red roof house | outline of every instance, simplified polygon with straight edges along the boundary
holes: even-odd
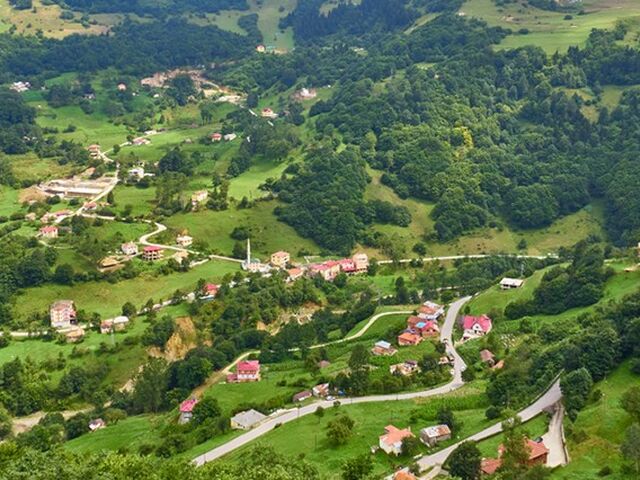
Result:
[[[548,457],[549,450],[542,441],[538,442],[526,438],[526,444],[529,451],[529,457],[527,461],[527,466],[542,465],[546,465]],[[487,459],[483,459],[481,465],[482,472],[487,475],[491,475],[499,469],[501,465],[501,458],[494,459],[491,458]],[[498,449],[499,458],[501,457],[505,449],[504,445],[500,445]]]
[[[260,362],[257,360],[251,360],[247,361],[240,361],[237,365],[235,374],[231,374],[227,376],[227,381],[233,383],[251,382],[260,380]]]
[[[182,424],[190,421],[192,417],[194,408],[199,401],[195,398],[191,398],[182,402],[179,409],[180,413],[180,418],[178,422]]]
[[[413,346],[418,345],[422,341],[422,337],[415,333],[409,331],[405,331],[397,337],[398,344],[401,346]]]
[[[143,250],[142,259],[149,261],[153,261],[161,259],[163,255],[163,249],[158,246],[145,246]]]
[[[490,332],[492,328],[492,320],[486,315],[476,316],[472,316],[466,315],[463,319],[464,338],[466,339],[484,335]]]

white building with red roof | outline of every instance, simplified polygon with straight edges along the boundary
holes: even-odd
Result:
[[[261,377],[260,372],[261,368],[259,360],[249,360],[247,361],[239,361],[236,367],[236,373],[229,374],[226,380],[230,383],[239,383],[260,381]]]
[[[379,447],[386,453],[398,456],[402,454],[402,443],[405,438],[414,437],[414,434],[412,433],[410,428],[400,429],[392,425],[389,425],[384,428],[385,433],[379,437]]]
[[[440,305],[433,302],[427,301],[419,308],[418,312],[418,316],[426,320],[430,320],[435,321],[439,319],[444,313],[444,306]]]
[[[182,402],[179,409],[180,414],[179,423],[181,424],[188,423],[191,419],[193,415],[193,410],[199,401],[195,398],[191,398]]]
[[[59,230],[57,226],[51,225],[53,226],[45,226],[41,228],[40,227],[39,233],[40,237],[49,239],[53,239],[58,238],[59,234]]]
[[[273,267],[278,268],[285,269],[291,258],[289,253],[285,251],[279,251],[271,254],[270,262]]]
[[[147,261],[155,261],[159,260],[163,258],[163,249],[158,246],[145,246],[142,254],[142,258]]]
[[[74,302],[71,300],[58,300],[52,304],[49,311],[50,315],[51,327],[59,329],[68,328],[76,322],[76,312]]]
[[[483,336],[489,333],[492,328],[492,320],[487,315],[475,316],[468,315],[463,317],[462,325],[464,330],[463,339],[468,339]]]

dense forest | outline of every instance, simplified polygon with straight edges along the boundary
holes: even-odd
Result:
[[[147,0],[53,0],[61,5],[65,5],[75,10],[91,13],[132,13],[142,15],[155,15],[178,14],[188,12],[199,12],[214,13],[223,10],[246,10],[249,8],[246,0],[167,0],[160,2],[150,2]]]

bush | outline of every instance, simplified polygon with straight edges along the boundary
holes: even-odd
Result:
[[[495,406],[490,406],[485,412],[485,417],[489,420],[493,420],[499,418],[501,415],[502,411],[499,407]]]
[[[598,475],[598,476],[602,477],[610,475],[612,473],[612,469],[608,466],[605,466],[599,470]]]

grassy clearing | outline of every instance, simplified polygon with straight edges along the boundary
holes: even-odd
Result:
[[[291,252],[292,256],[297,257],[300,249],[317,253],[320,249],[310,240],[301,238],[291,227],[278,221],[272,211],[277,205],[277,201],[264,201],[256,204],[253,208],[237,210],[231,209],[219,212],[208,210],[185,214],[178,214],[166,219],[166,225],[177,230],[187,229],[195,239],[207,242],[211,248],[222,253],[230,254],[236,241],[229,236],[235,227],[248,227],[252,234],[252,252],[261,257],[265,258],[273,252],[284,249]]]
[[[21,10],[17,10],[11,7],[8,0],[0,0],[0,32],[8,29],[14,24],[18,33],[23,34],[34,35],[40,30],[46,37],[57,38],[62,38],[72,34],[99,34],[106,33],[109,29],[112,23],[102,22],[98,21],[96,25],[91,25],[86,28],[78,22],[70,20],[66,20],[59,18],[62,10],[58,4],[44,5],[41,0],[33,0],[34,9]],[[81,14],[76,14],[76,19],[80,18]]]
[[[442,397],[411,401],[394,401],[366,404],[343,405],[338,408],[329,409],[322,418],[310,415],[284,425],[263,436],[257,443],[270,446],[280,453],[292,457],[304,455],[305,460],[316,466],[325,479],[340,479],[340,467],[344,461],[369,452],[371,445],[378,445],[378,438],[383,432],[384,426],[391,424],[401,428],[410,426],[416,434],[422,428],[436,423],[436,411],[444,405],[454,409],[457,418],[464,422],[462,429],[458,433],[457,439],[463,438],[487,426],[489,422],[484,418],[484,396],[477,393],[472,386],[468,386],[461,392]],[[345,413],[355,421],[354,434],[345,445],[337,447],[331,446],[326,438],[326,425],[337,416]],[[397,458],[378,452],[370,457],[374,470],[373,474],[379,476],[393,469],[399,465],[407,465],[411,459],[401,457]],[[240,462],[248,449],[253,448],[253,443],[229,454],[229,460]],[[446,446],[452,440],[441,445]]]
[[[19,201],[19,191],[8,186],[0,185],[0,215],[4,216],[8,216],[13,213],[21,209],[21,205]]]
[[[614,27],[617,21],[623,19],[628,20],[640,17],[640,4],[634,0],[583,0],[585,15],[573,14],[571,19],[565,20],[566,12],[555,12],[543,10],[530,6],[523,1],[498,7],[493,0],[468,0],[462,7],[460,11],[471,17],[481,18],[491,25],[512,29],[514,33],[505,38],[498,48],[516,48],[528,45],[538,45],[548,53],[567,50],[569,46],[578,45],[583,45],[592,29],[597,28],[606,29]],[[530,33],[525,35],[516,33],[521,29],[528,29]]]
[[[73,173],[73,165],[61,165],[53,159],[49,158],[39,158],[34,152],[18,155],[10,155],[5,157],[11,161],[12,170],[18,181],[24,181],[35,182],[53,178],[59,178],[68,176]]]
[[[154,209],[155,201],[155,187],[144,188],[138,188],[134,186],[126,186],[119,184],[114,190],[114,198],[119,209],[121,209],[128,205],[133,206],[132,215],[137,216],[149,214]]]
[[[226,274],[235,272],[239,270],[239,265],[231,262],[215,261],[210,261],[185,273],[175,273],[165,276],[156,276],[149,274],[143,274],[136,278],[112,284],[105,282],[91,282],[68,286],[55,285],[51,284],[27,290],[16,298],[14,309],[18,318],[26,318],[33,313],[46,311],[48,307],[54,300],[63,298],[74,300],[78,308],[90,312],[96,312],[105,317],[113,316],[118,314],[122,305],[127,302],[131,302],[140,308],[150,297],[157,302],[162,299],[167,299],[178,289],[188,291],[194,288],[200,277],[210,281],[219,280]]]
[[[604,208],[600,202],[595,202],[573,214],[559,219],[547,228],[532,230],[514,230],[507,227],[482,229],[463,236],[454,241],[443,243],[427,242],[427,255],[455,255],[518,252],[517,246],[523,238],[528,244],[527,250],[520,252],[532,255],[542,255],[555,252],[560,246],[568,247],[594,233],[605,239],[604,222]],[[374,199],[385,200],[398,205],[406,205],[412,216],[412,222],[407,228],[390,225],[375,225],[373,228],[395,238],[404,246],[406,252],[410,255],[413,245],[423,240],[424,235],[432,232],[434,223],[430,216],[434,204],[414,199],[400,199],[393,190],[380,183],[381,172],[369,170],[372,181],[367,187],[365,199],[370,200]],[[379,252],[369,251],[372,255],[380,257]]]
[[[628,473],[621,472],[621,466],[623,462],[619,449],[626,429],[632,422],[631,417],[620,407],[620,400],[623,393],[632,385],[637,385],[640,379],[630,371],[629,364],[625,363],[604,380],[596,384],[595,388],[599,389],[603,394],[601,399],[594,403],[589,404],[579,415],[572,429],[584,431],[587,439],[578,443],[570,436],[568,444],[571,463],[565,467],[555,470],[550,477],[556,480],[580,480],[588,478],[598,478],[598,473],[603,467],[608,466],[614,471],[605,478],[613,480],[620,480],[632,478]]]

